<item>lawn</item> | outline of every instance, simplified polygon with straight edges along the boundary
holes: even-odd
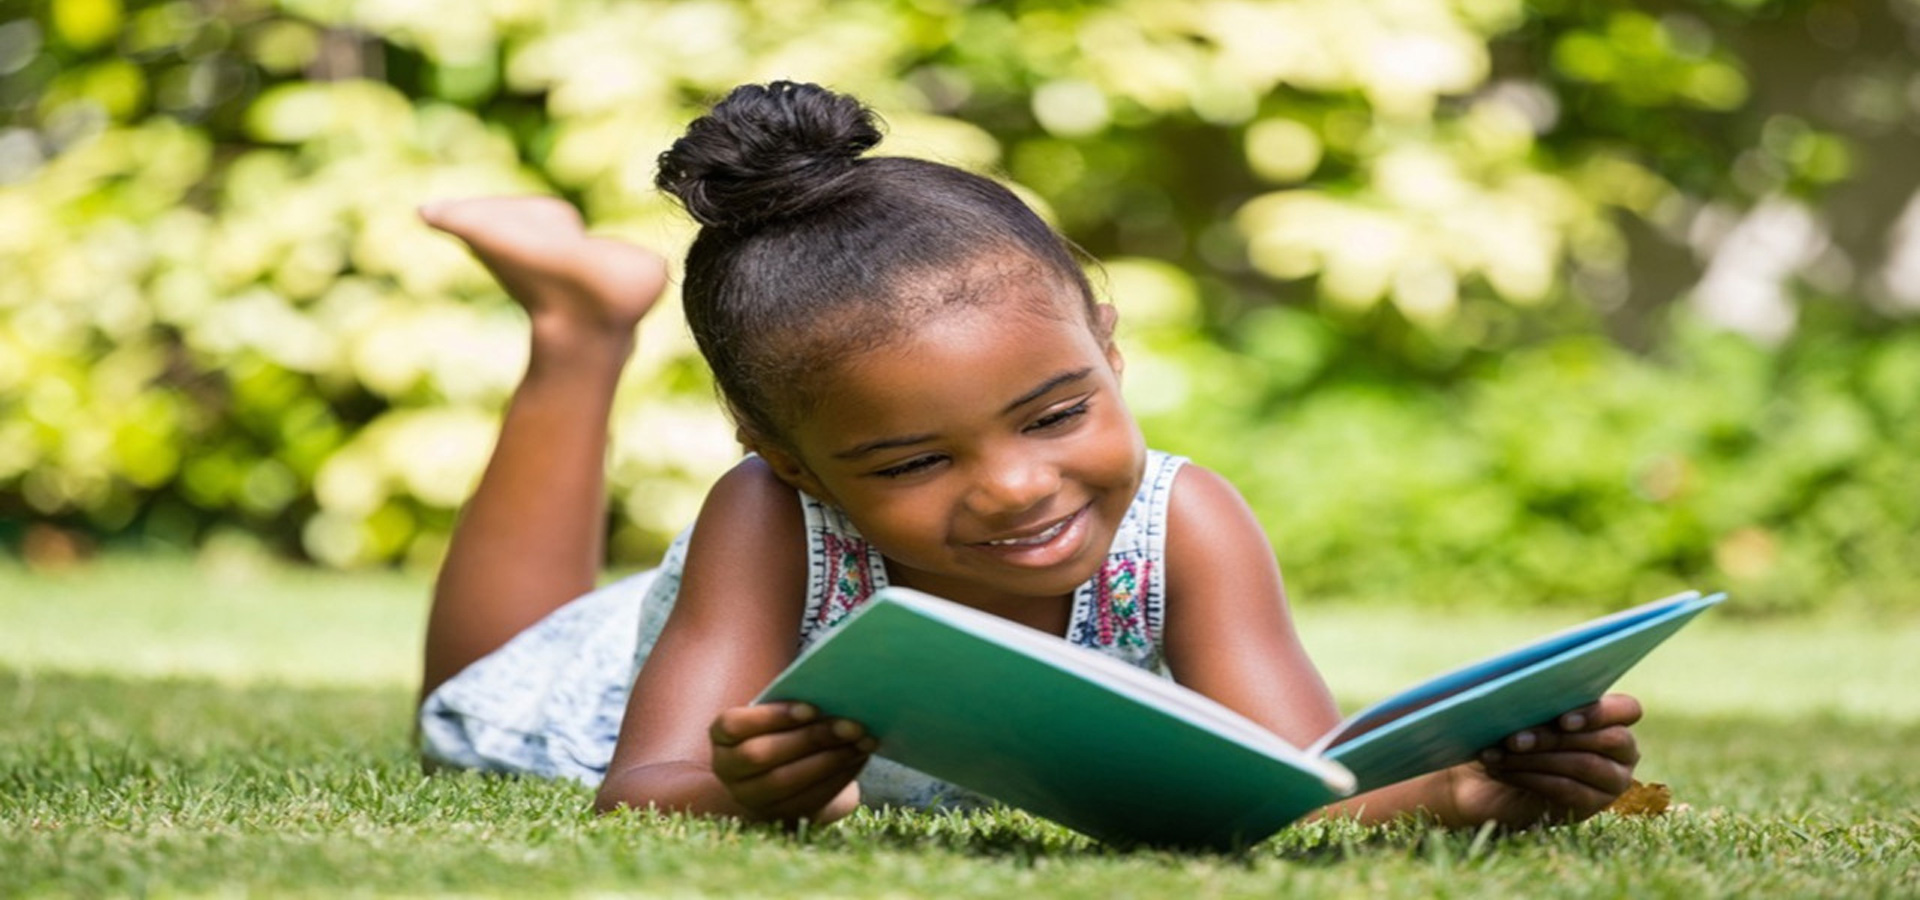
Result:
[[[43,895],[538,895],[627,893],[667,895],[1189,897],[1252,895],[1920,896],[1920,621],[1744,621],[1734,609],[1712,613],[1632,674],[1625,686],[1647,700],[1642,777],[1671,785],[1678,808],[1662,817],[1603,817],[1578,826],[1516,835],[1438,832],[1413,823],[1368,830],[1345,824],[1301,825],[1239,854],[1117,852],[1020,813],[860,815],[835,827],[799,834],[677,817],[589,815],[585,790],[572,785],[418,772],[408,749],[410,686],[426,588],[406,576],[294,573],[237,562],[216,566],[120,559],[53,576],[0,568],[0,898]],[[1344,703],[1353,706],[1419,677],[1575,619],[1575,615],[1439,614],[1411,609],[1302,604],[1302,630]]]

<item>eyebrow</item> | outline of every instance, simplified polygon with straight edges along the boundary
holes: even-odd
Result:
[[[863,443],[834,454],[835,459],[854,459],[877,451],[913,445],[933,440],[937,436],[929,433],[886,438]]]
[[[1092,366],[1056,374],[1006,405],[1001,414],[1009,414],[1063,386],[1085,379],[1092,371]],[[884,438],[866,442],[833,454],[835,459],[853,459],[877,451],[909,446],[934,440],[938,435],[926,433]]]
[[[1038,399],[1064,385],[1084,379],[1091,373],[1092,367],[1083,368],[1058,374],[1045,381],[1030,391],[1011,402],[1002,411],[1002,415],[1010,414],[1021,407]]]

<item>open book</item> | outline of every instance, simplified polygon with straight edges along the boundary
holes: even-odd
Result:
[[[1353,715],[1305,751],[1293,746],[1252,721],[1172,681],[1037,630],[908,589],[888,587],[795,661],[758,699],[807,701],[830,715],[860,720],[878,739],[884,757],[1110,842],[1219,847],[1251,844],[1334,799],[1470,760],[1481,748],[1594,700],[1653,648],[1723,596],[1690,592],[1603,617],[1424,682]]]

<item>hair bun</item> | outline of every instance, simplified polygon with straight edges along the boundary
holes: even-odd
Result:
[[[856,99],[812,84],[778,81],[765,85],[744,85],[736,88],[704,116],[691,123],[684,135],[659,157],[658,187],[676,196],[701,225],[715,228],[736,229],[802,214],[832,199],[856,166],[859,156],[879,142],[881,133],[876,115]]]

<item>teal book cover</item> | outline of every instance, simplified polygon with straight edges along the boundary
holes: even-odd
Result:
[[[1592,701],[1645,654],[1718,598],[1686,594],[1609,616],[1423,683],[1344,721],[1310,751],[1297,748],[1248,719],[1171,681],[1045,633],[915,591],[889,587],[794,662],[758,699],[807,701],[830,715],[860,720],[881,743],[880,755],[1115,844],[1228,847],[1256,842],[1317,808],[1355,792],[1461,762],[1505,735]]]
[[[1258,839],[1351,790],[1351,776],[1342,766],[1312,757],[1249,720],[1166,679],[1042,632],[907,589],[890,588],[877,595],[826,639],[814,646],[762,693],[761,700],[805,700],[831,715],[857,719],[878,739],[885,757],[1114,844],[1221,846]]]

